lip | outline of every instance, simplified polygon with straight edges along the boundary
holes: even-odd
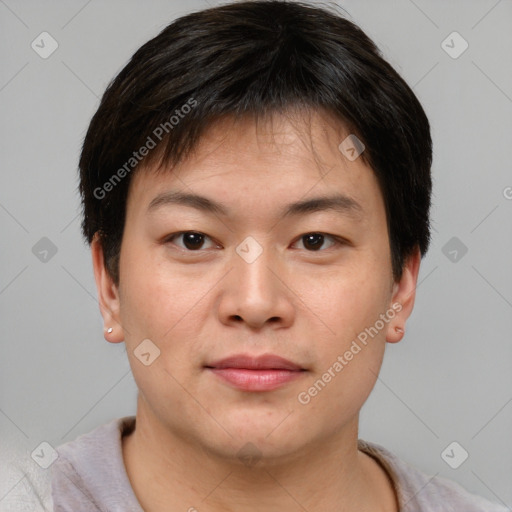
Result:
[[[293,362],[276,355],[268,354],[256,357],[242,354],[233,356],[205,365],[205,368],[224,381],[238,389],[246,391],[268,391],[276,389],[300,377],[306,370]]]
[[[223,369],[228,368],[232,368],[254,370],[284,370],[299,371],[303,369],[298,365],[286,359],[276,355],[270,354],[266,354],[259,356],[252,356],[245,354],[239,354],[219,360],[207,365],[208,368]]]

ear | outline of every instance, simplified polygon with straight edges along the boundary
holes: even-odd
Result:
[[[414,253],[406,260],[400,281],[394,282],[392,295],[391,306],[396,312],[396,314],[392,321],[388,324],[386,336],[386,341],[393,343],[400,341],[404,335],[406,322],[413,310],[416,290],[421,258],[421,253],[419,247],[416,247]]]
[[[110,276],[105,266],[104,261],[103,250],[98,233],[96,233],[91,244],[91,249],[95,280],[97,289],[100,309],[104,322],[104,336],[106,340],[112,343],[118,343],[124,341],[124,335],[120,319],[120,305],[118,288]],[[108,328],[112,328],[112,332],[108,332]]]

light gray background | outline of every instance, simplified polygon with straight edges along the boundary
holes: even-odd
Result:
[[[362,413],[360,437],[382,444],[421,470],[453,479],[472,491],[512,507],[512,169],[512,4],[511,0],[451,1],[348,1],[338,2],[381,48],[384,54],[415,90],[431,121],[434,146],[433,242],[421,268],[415,308],[402,343],[389,346],[380,378]],[[1,447],[0,510],[35,510],[37,500],[28,497],[28,481],[44,475],[29,455],[43,440],[56,446],[116,417],[135,413],[136,391],[123,346],[104,342],[89,249],[81,240],[77,182],[77,162],[83,136],[108,82],[125,64],[134,51],[176,17],[209,4],[205,1],[32,1],[0,0],[0,92],[1,124],[0,223],[3,232],[0,271],[1,348],[0,365],[0,425]],[[454,471],[442,459],[440,453],[454,440],[469,452],[469,459]],[[45,61],[31,47],[31,42],[45,30],[60,44],[57,50]],[[469,43],[469,48],[455,60],[440,45],[455,30]],[[37,259],[31,248],[43,237],[49,237],[59,251],[45,263]],[[455,236],[469,249],[454,263],[443,252],[444,245]]]

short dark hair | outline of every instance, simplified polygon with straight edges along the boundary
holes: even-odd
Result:
[[[385,204],[394,280],[401,278],[405,261],[418,247],[424,257],[430,242],[430,224],[432,144],[428,119],[413,91],[382,56],[378,48],[359,27],[336,12],[304,3],[279,0],[259,0],[233,3],[192,13],[175,20],[157,36],[142,46],[107,88],[87,131],[80,159],[80,190],[83,208],[82,232],[89,244],[97,232],[103,248],[105,265],[115,283],[119,285],[119,258],[126,213],[126,202],[131,179],[141,160],[146,165],[159,154],[160,164],[176,165],[195,149],[204,131],[222,117],[266,116],[298,109],[329,112],[362,141],[366,148],[361,156],[376,175]]]

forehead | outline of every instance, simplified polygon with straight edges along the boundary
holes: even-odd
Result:
[[[181,198],[188,194],[188,203],[195,200],[189,196],[205,196],[224,204],[256,212],[258,204],[272,209],[275,204],[291,203],[290,199],[303,199],[336,194],[338,206],[344,201],[346,206],[352,203],[352,212],[360,216],[369,214],[382,200],[374,172],[360,157],[350,161],[339,149],[340,143],[351,134],[342,124],[328,115],[318,112],[309,112],[296,115],[275,114],[266,119],[247,117],[236,120],[231,117],[223,118],[208,128],[191,154],[174,167],[164,165],[138,169],[132,178],[128,202],[138,208],[144,206],[146,211],[154,211],[159,204],[187,204],[187,199],[175,202],[179,190]],[[202,201],[196,197],[196,206]]]

